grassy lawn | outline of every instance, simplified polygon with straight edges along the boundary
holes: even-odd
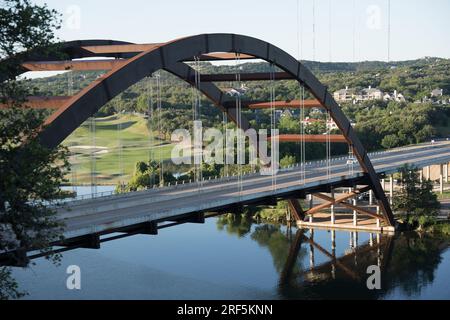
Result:
[[[75,157],[70,157],[70,162],[74,165],[78,184],[89,184],[91,180],[90,176],[91,170],[91,153],[94,151],[96,162],[97,180],[98,184],[115,184],[121,181],[128,181],[132,174],[137,161],[147,161],[151,151],[153,159],[157,160],[161,156],[163,160],[171,158],[170,157],[173,146],[167,142],[157,139],[155,134],[152,135],[152,140],[150,143],[150,135],[146,124],[147,120],[140,116],[127,114],[125,115],[116,115],[104,118],[97,118],[95,123],[95,150],[93,147],[93,142],[88,121],[81,126],[64,141],[64,145],[68,147],[71,151],[75,153]],[[123,175],[120,174],[121,169],[120,160],[122,158]],[[72,174],[68,174],[69,181]],[[121,124],[121,130],[117,129]],[[120,148],[120,141],[121,140],[122,148]]]

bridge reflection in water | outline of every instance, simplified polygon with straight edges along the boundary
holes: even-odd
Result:
[[[448,247],[448,241],[441,239],[415,233],[383,234],[327,230],[300,229],[264,224],[253,226],[248,218],[235,216],[230,218],[222,217],[218,220],[219,228],[240,237],[248,235],[261,246],[267,248],[272,255],[274,266],[279,276],[277,295],[282,299],[382,299],[393,296],[410,297],[420,297],[422,290],[435,281],[437,268],[441,262],[443,253]],[[369,290],[366,283],[369,276],[367,268],[374,265],[381,268],[381,290]]]
[[[359,232],[348,232],[349,238],[348,248],[344,249],[344,254],[340,256],[336,255],[336,231],[332,230],[330,232],[329,250],[314,240],[314,230],[298,229],[293,237],[288,256],[284,267],[280,275],[279,288],[281,295],[289,297],[294,297],[300,293],[304,296],[308,290],[316,290],[322,286],[326,287],[333,283],[338,286],[344,284],[352,286],[352,296],[356,288],[361,287],[361,291],[367,293],[366,280],[369,275],[366,271],[368,266],[374,265],[378,266],[383,274],[392,256],[393,240],[393,236],[385,234],[369,234],[369,240],[361,244],[358,242]],[[300,252],[302,248],[308,250],[309,260],[309,267],[304,266],[300,267],[297,263]],[[329,260],[319,264],[315,264],[315,258],[317,254],[321,254]],[[336,298],[345,297],[345,292],[341,292]],[[315,296],[310,292],[306,295],[311,298]],[[323,298],[322,294],[317,296]],[[289,234],[292,231],[288,229]]]

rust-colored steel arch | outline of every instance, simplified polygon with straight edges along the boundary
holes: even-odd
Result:
[[[394,219],[390,207],[375,171],[364,148],[344,114],[329,92],[307,68],[293,57],[277,47],[258,39],[242,35],[228,34],[202,34],[151,46],[149,49],[140,53],[134,52],[118,53],[109,51],[108,55],[128,59],[124,64],[114,68],[104,76],[96,80],[72,98],[62,107],[47,119],[45,128],[40,135],[41,142],[48,147],[54,147],[59,144],[88,118],[94,114],[105,104],[117,95],[132,85],[160,69],[164,69],[188,81],[192,76],[192,69],[181,62],[191,60],[195,57],[202,57],[211,53],[238,53],[264,60],[277,66],[310,91],[315,98],[331,115],[336,124],[342,132],[346,140],[353,148],[355,154],[363,170],[371,182],[371,186],[382,210],[384,220],[390,225],[394,225]],[[222,109],[227,99],[222,92],[212,84],[202,83],[203,92]],[[79,46],[77,55],[104,56],[86,50],[85,46]],[[228,115],[234,119],[235,110]],[[211,93],[203,86],[210,86]]]

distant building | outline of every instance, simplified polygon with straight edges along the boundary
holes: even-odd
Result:
[[[336,91],[333,95],[335,100],[339,102],[347,102],[351,101],[356,102],[360,101],[381,100],[383,99],[383,92],[379,89],[370,87],[358,91],[355,89],[351,89],[347,88]]]
[[[443,89],[438,88],[431,91],[431,97],[433,98],[442,97],[443,95]]]
[[[344,89],[339,90],[335,92],[334,92],[333,96],[336,101],[341,102],[352,101],[354,98],[356,94],[356,90],[354,89],[349,89],[348,86]]]
[[[306,117],[302,122],[302,123],[305,127],[310,125],[314,123],[321,122],[323,121],[321,120],[308,117]]]
[[[329,119],[331,120],[327,121],[326,128],[327,126],[327,129],[331,131],[332,130],[338,129],[338,127],[334,120],[333,119]]]
[[[369,87],[365,89],[363,89],[361,90],[357,100],[363,101],[374,100],[382,100],[383,98],[383,93],[380,89]]]
[[[288,109],[284,110],[281,114],[280,117],[286,117],[291,118],[293,117],[293,113],[289,110]]]
[[[394,90],[393,94],[389,94],[389,93],[384,94],[383,99],[385,101],[391,101],[402,102],[406,102],[406,100],[403,94],[397,92],[397,90]]]

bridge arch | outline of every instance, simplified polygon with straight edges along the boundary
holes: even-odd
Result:
[[[233,34],[201,34],[150,46],[149,49],[136,54],[132,52],[124,53],[119,57],[128,58],[123,64],[112,69],[106,74],[93,82],[70,99],[46,120],[45,127],[39,137],[42,144],[48,147],[52,148],[58,145],[87,119],[94,114],[104,105],[116,96],[134,84],[158,70],[163,69],[192,84],[191,76],[194,70],[182,62],[210,53],[234,53],[245,54],[272,63],[295,79],[309,91],[330,114],[347,141],[353,148],[354,153],[363,171],[368,178],[371,187],[382,211],[383,218],[387,224],[393,226],[394,222],[392,212],[377,175],[364,148],[348,120],[325,86],[299,61],[281,49],[265,41],[248,36]],[[217,105],[228,112],[228,116],[235,121],[235,110],[225,108],[224,103],[227,98],[213,83],[202,84],[201,91]],[[86,57],[82,49],[71,51],[70,46],[82,48],[82,40],[65,44],[66,51],[70,52],[72,57]],[[92,45],[100,45],[109,40],[92,40]],[[128,44],[125,42],[109,41],[109,44]],[[242,126],[249,126],[245,122]]]

